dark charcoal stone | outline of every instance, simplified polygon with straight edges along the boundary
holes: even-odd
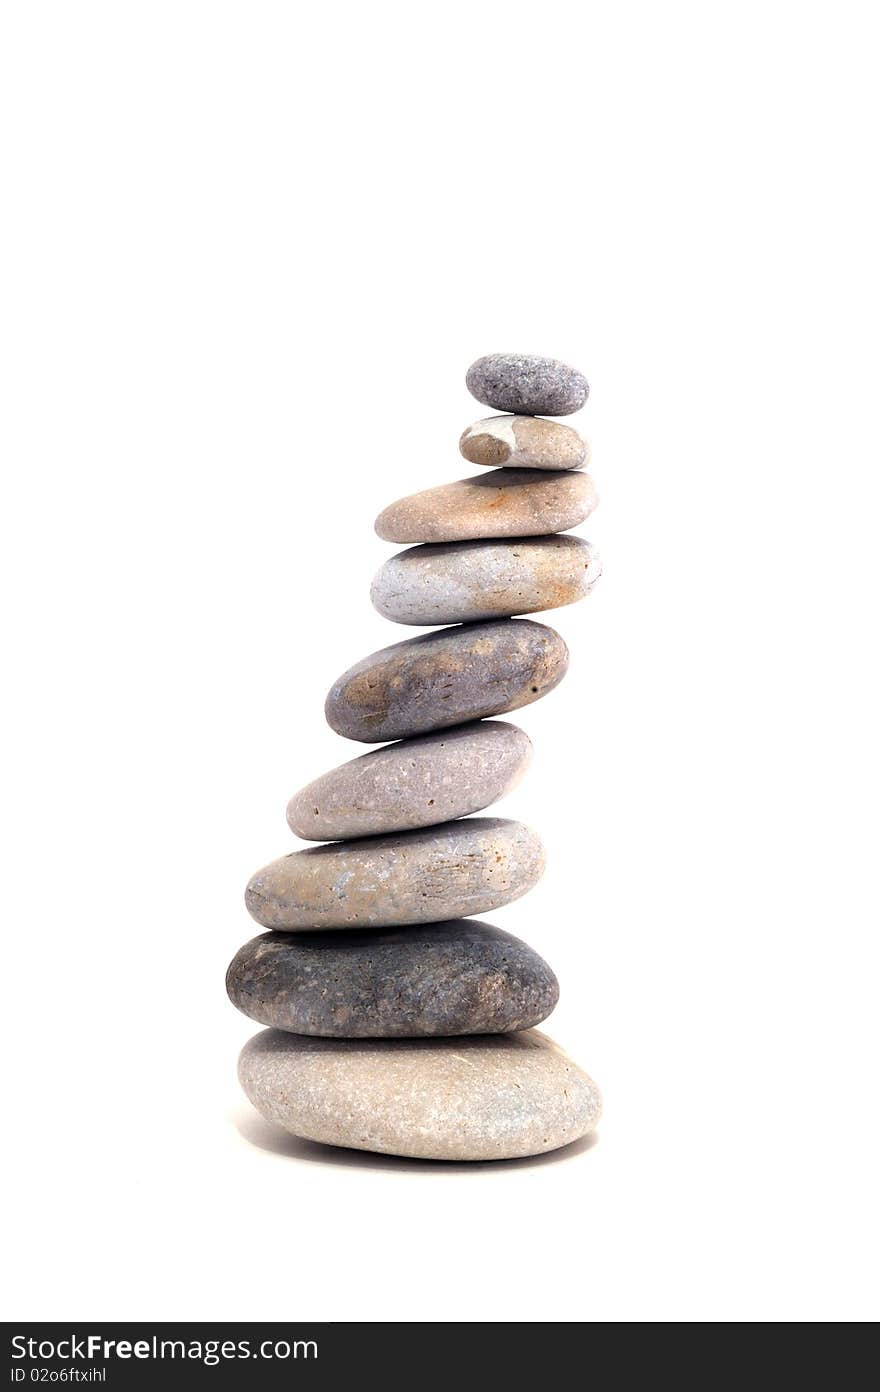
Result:
[[[545,1019],[558,1000],[558,983],[549,965],[521,940],[489,924],[471,920],[454,920],[436,924],[392,929],[262,934],[244,945],[230,964],[226,987],[233,1005],[259,1023],[301,1034],[350,1038],[438,1036],[521,1031]]]

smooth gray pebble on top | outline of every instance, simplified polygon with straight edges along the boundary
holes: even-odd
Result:
[[[473,363],[466,374],[467,388],[478,401],[498,411],[524,415],[562,416],[572,414],[583,407],[589,394],[589,386],[585,377],[573,367],[554,359],[526,354],[499,353],[485,356]]]

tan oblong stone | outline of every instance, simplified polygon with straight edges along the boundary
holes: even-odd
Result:
[[[601,1096],[595,1083],[546,1034],[532,1028],[515,1034],[465,1036],[448,1039],[329,1039],[265,1029],[249,1041],[239,1058],[239,1078],[245,1094],[263,1117],[301,1138],[330,1145],[415,1158],[458,1161],[500,1160],[540,1154],[569,1144],[593,1131],[601,1116]]]
[[[406,496],[387,507],[376,520],[375,531],[385,540],[398,543],[445,542],[490,538],[531,536],[562,532],[583,522],[597,506],[597,492],[589,475],[575,471],[544,471],[504,468]]]
[[[568,470],[588,467],[590,459],[590,445],[571,427],[552,420],[527,416],[496,415],[477,422],[464,431],[459,442],[460,452],[469,462],[486,467],[506,467],[546,470]]]
[[[518,782],[531,758],[531,742],[525,732],[511,723],[485,720],[397,742],[349,761],[315,780],[289,800],[286,819],[294,833],[308,840],[325,841],[383,834],[430,826],[481,811],[511,790]]]
[[[470,818],[394,835],[337,842],[292,853],[258,870],[247,886],[245,901],[251,916],[265,928],[285,931],[358,928],[435,922],[485,913],[520,898],[537,883],[545,867],[544,849],[536,833],[521,823],[498,818]]]
[[[583,539],[561,535],[531,538],[428,544],[405,550],[387,560],[374,577],[371,589],[372,604],[384,617],[406,625],[434,625],[453,624],[532,613],[567,605],[586,597],[602,572],[597,551]]]

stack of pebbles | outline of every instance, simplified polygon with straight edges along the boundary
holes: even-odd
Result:
[[[341,736],[382,746],[310,782],[288,805],[288,823],[298,837],[327,844],[291,853],[255,873],[246,890],[247,908],[266,931],[239,950],[227,973],[228,996],[246,1015],[268,1027],[242,1050],[238,1076],[257,1111],[298,1136],[339,1146],[424,1158],[481,1161],[535,1154],[565,1145],[593,1129],[602,1107],[596,1086],[551,1040],[533,1028],[555,1008],[559,988],[551,968],[524,942],[471,916],[491,912],[530,891],[542,874],[545,856],[538,836],[521,822],[474,816],[513,788],[530,760],[530,738],[514,724],[490,719],[546,696],[565,676],[569,652],[557,631],[519,616],[565,605],[585,596],[599,575],[599,561],[587,541],[560,534],[584,521],[596,504],[585,441],[570,427],[541,417],[567,415],[584,406],[589,386],[581,374],[556,360],[502,353],[477,360],[466,376],[475,399],[501,412],[466,429],[460,451],[471,464],[502,467],[403,498],[380,513],[375,530],[387,542],[416,544],[386,560],[372,583],[372,603],[386,618],[412,626],[453,625],[396,643],[361,660],[334,682],[326,702],[326,720]]]

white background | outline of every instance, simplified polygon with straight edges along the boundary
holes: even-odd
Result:
[[[878,322],[876,11],[866,3],[470,3],[466,6],[114,3],[7,3],[0,33],[4,620],[5,1151],[7,1318],[271,1318],[639,1321],[862,1320],[877,1317],[877,736]],[[291,847],[283,807],[303,782],[360,751],[324,726],[321,703],[333,678],[368,651],[408,635],[371,611],[367,585],[390,548],[371,533],[375,514],[398,495],[473,472],[456,453],[460,430],[483,413],[462,382],[473,358],[500,349],[543,352],[580,365],[593,385],[584,415],[602,506],[583,530],[602,550],[606,574],[587,604],[552,615],[574,655],[560,690],[517,716],[537,746],[532,773],[498,811],[535,825],[549,847],[548,875],[528,898],[491,916],[550,959],[564,992],[548,1029],[602,1085],[607,1106],[598,1144],[534,1163],[450,1168],[320,1151],[268,1131],[237,1092],[235,1056],[255,1028],[225,1001],[227,960],[255,930],[241,902],[249,873]]]

